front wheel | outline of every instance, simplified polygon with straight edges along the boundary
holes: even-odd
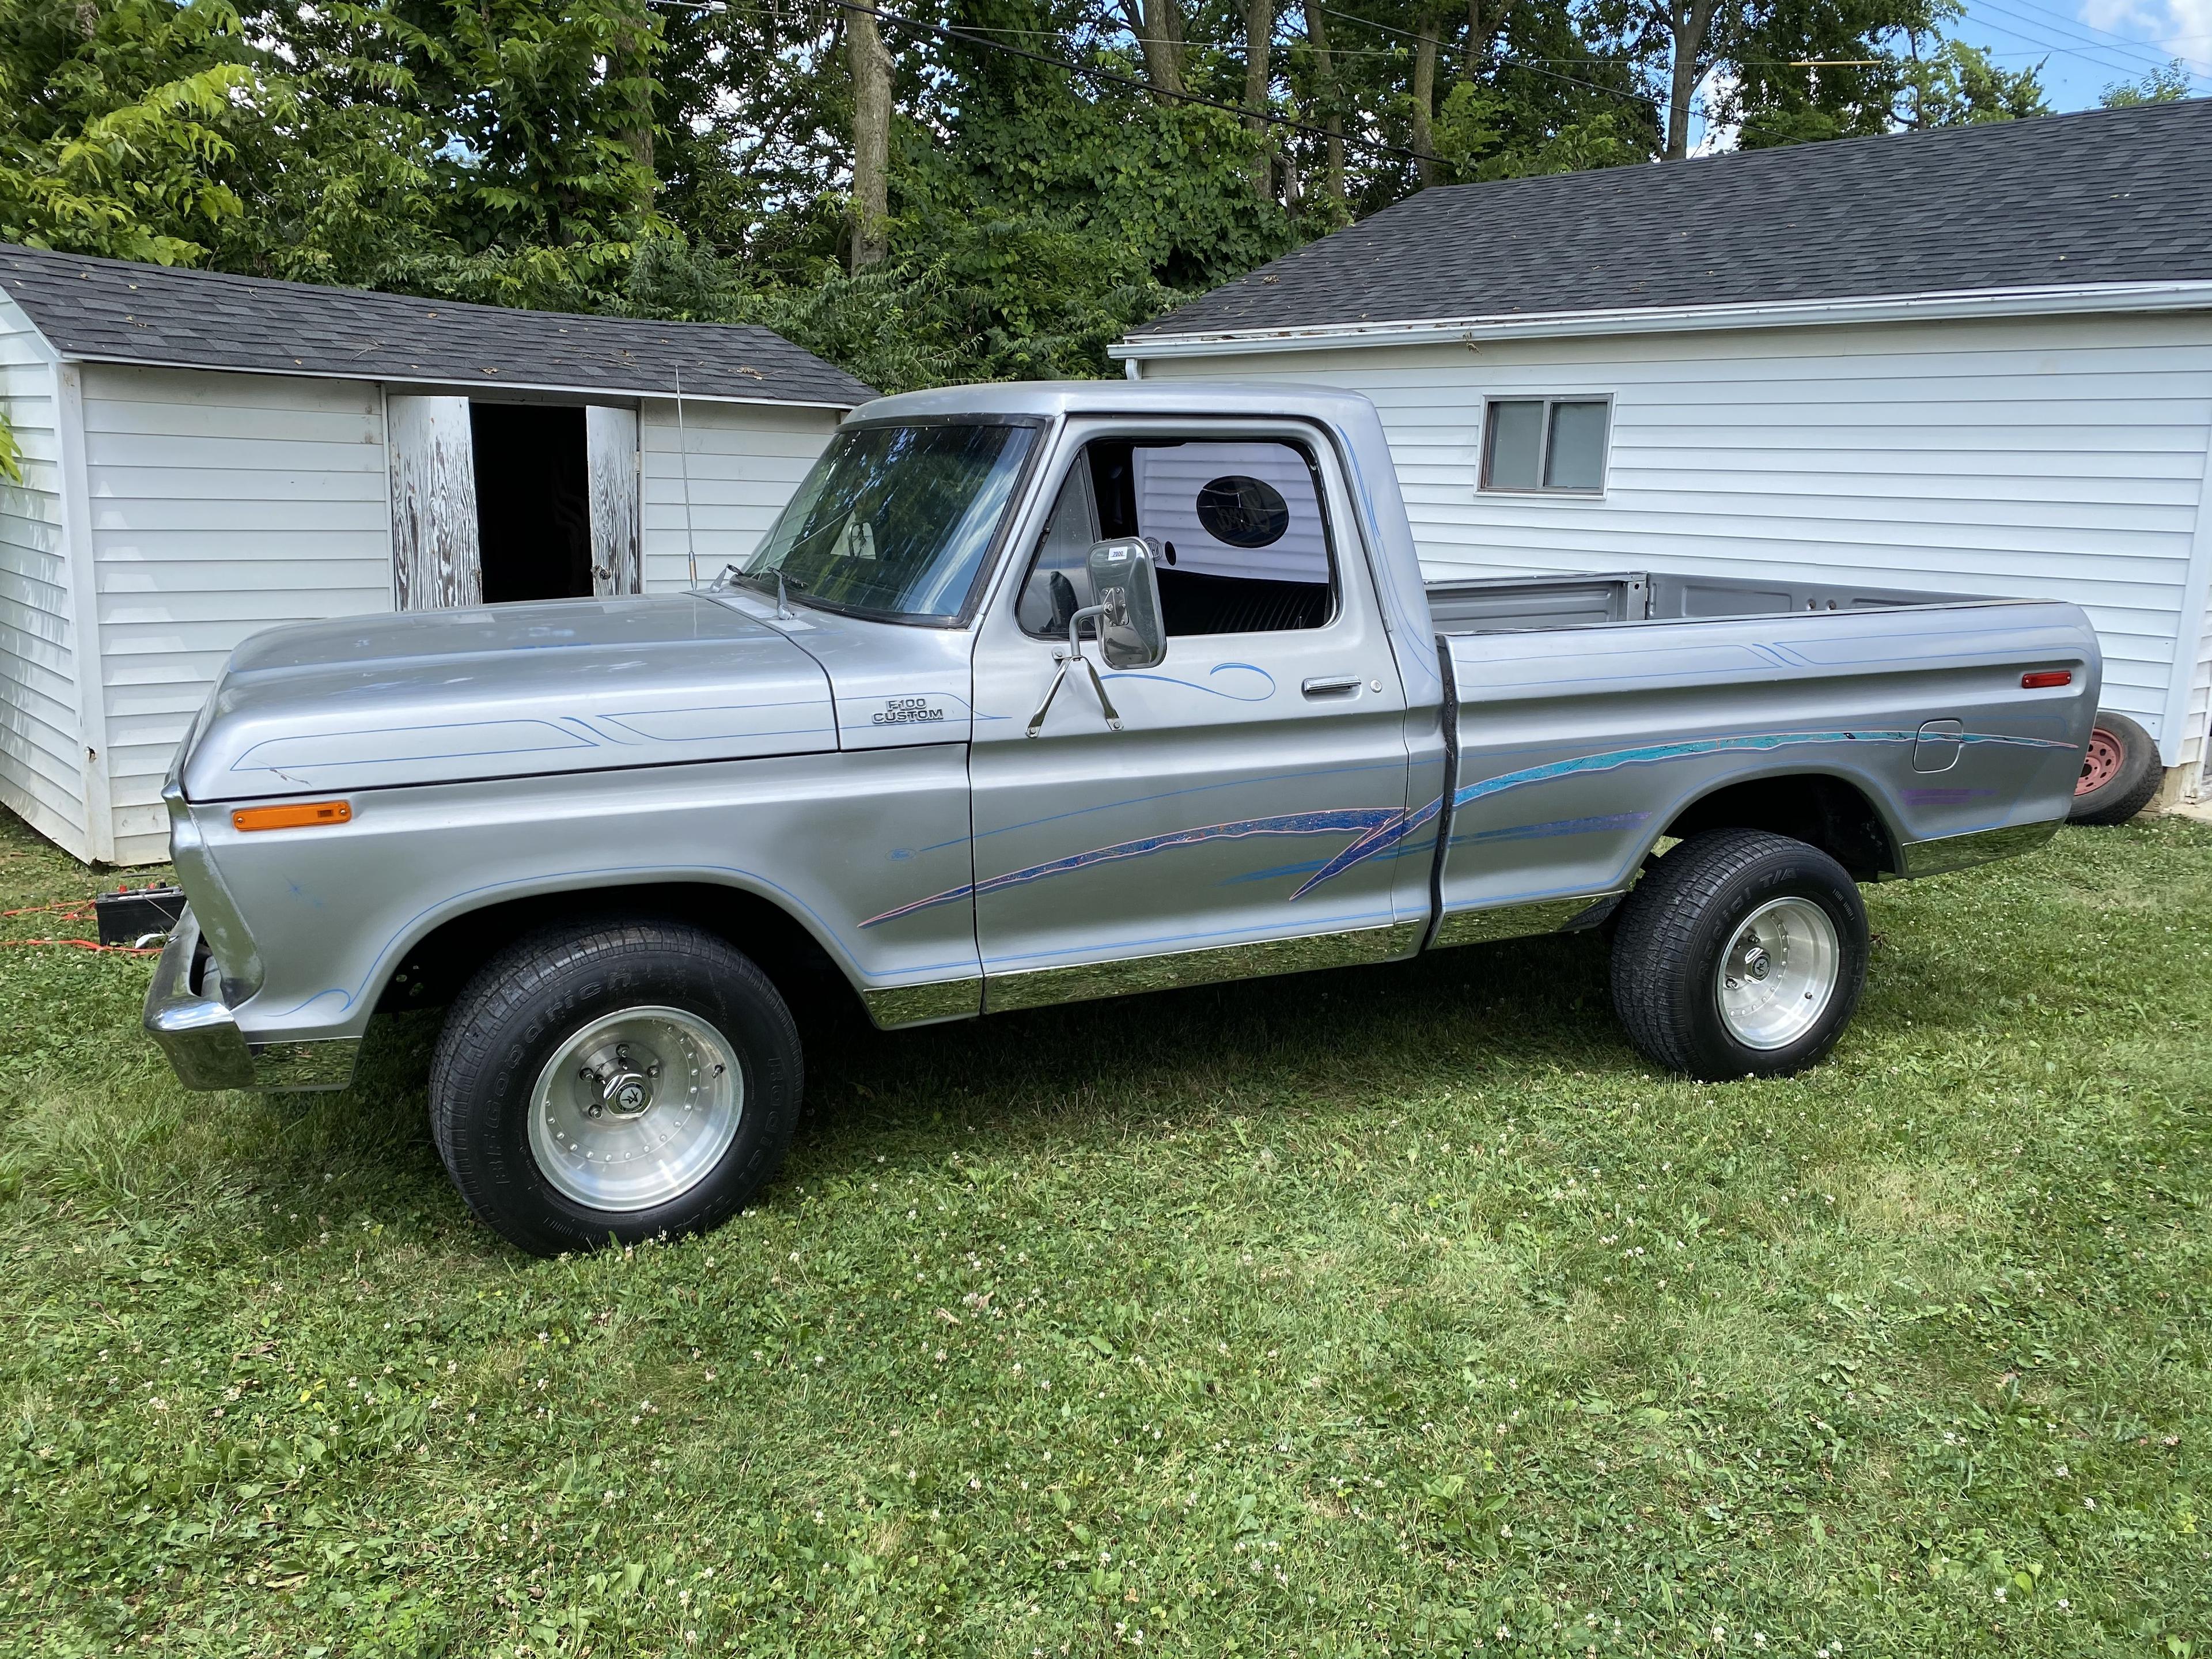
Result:
[[[1706,1080],[1793,1074],[1817,1062],[1832,1048],[1853,1015],[1863,987],[1869,938],[1863,907],[1855,882],[1832,858],[1804,842],[1763,831],[1724,829],[1692,837],[1664,856],[1621,905],[1612,955],[1612,990],[1617,1012],[1636,1048],[1657,1065]]]
[[[775,1170],[792,1134],[804,1080],[799,1041],[787,1007],[760,969],[720,939],[684,925],[643,921],[538,933],[514,945],[481,969],[458,999],[433,1056],[430,1085],[433,1134],[453,1180],[477,1218],[521,1249],[540,1255],[708,1230],[737,1212]]]

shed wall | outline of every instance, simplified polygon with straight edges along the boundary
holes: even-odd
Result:
[[[88,854],[84,800],[84,755],[78,737],[76,644],[70,615],[63,524],[58,390],[53,355],[14,302],[0,294],[0,399],[22,452],[21,485],[0,481],[0,801],[79,858]]]
[[[1940,323],[1304,351],[1146,361],[1146,377],[1273,378],[1352,388],[1376,401],[1391,441],[1425,566],[1432,576],[1656,568],[1751,579],[1817,568],[1843,580],[1936,591],[2073,599],[2093,617],[2106,654],[2105,705],[2133,715],[2158,737],[2169,765],[2199,761],[2208,713],[2202,569],[2191,572],[2212,438],[2212,318],[2182,315]],[[1602,498],[1500,494],[1476,489],[1485,398],[1540,393],[1608,393],[1614,398],[1607,486]],[[2177,650],[2187,684],[2184,719],[2167,718]]]
[[[673,399],[647,399],[641,404],[640,434],[642,459],[643,584],[646,592],[680,590],[689,583],[685,500],[689,496],[690,543],[696,546],[699,580],[708,580],[727,563],[740,562],[754,550],[836,429],[840,414],[835,410],[685,402],[683,413],[684,448],[679,452],[677,409]]]
[[[393,609],[383,394],[371,383],[88,364],[84,371],[85,442],[118,860],[135,863],[165,857],[167,826],[158,789],[176,747],[230,651],[251,633],[282,623]]]

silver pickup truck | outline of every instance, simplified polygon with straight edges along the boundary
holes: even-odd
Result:
[[[550,1252],[715,1224],[771,1176],[793,1129],[804,1064],[787,1000],[829,964],[885,1029],[1252,975],[1401,960],[1421,951],[1543,933],[1605,929],[1617,1008],[1631,1042],[1656,1065],[1706,1079],[1790,1073],[1821,1058],[1852,1017],[1869,952],[1858,883],[1948,872],[2039,846],[2066,817],[2096,705],[2100,662],[2093,629],[2073,605],[1648,574],[1426,582],[1377,415],[1356,395],[1282,386],[1083,383],[965,388],[881,399],[848,419],[749,562],[693,592],[340,620],[270,629],[239,647],[181,749],[166,792],[187,914],[156,969],[144,1023],[190,1087],[342,1087],[377,1009],[451,1004],[428,1085],[436,1144],[475,1213],[524,1249]]]

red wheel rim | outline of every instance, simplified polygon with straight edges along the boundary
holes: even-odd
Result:
[[[2075,792],[2076,797],[2089,793],[2107,785],[2119,770],[2124,754],[2124,745],[2117,736],[2105,728],[2094,729],[2084,758]]]

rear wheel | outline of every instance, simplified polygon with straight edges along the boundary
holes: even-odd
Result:
[[[2107,711],[2098,712],[2069,814],[2070,822],[2105,827],[2125,823],[2141,811],[2156,793],[2163,775],[2154,742],[2141,726],[2127,717]]]
[[[786,1004],[757,966],[720,939],[684,925],[642,921],[543,933],[520,942],[482,969],[456,1001],[433,1059],[430,1094],[434,1137],[455,1184],[478,1218],[520,1248],[540,1255],[705,1230],[735,1213],[774,1173],[789,1141],[804,1082],[799,1038]]]
[[[1705,1079],[1788,1075],[1814,1064],[1832,1048],[1853,1015],[1863,986],[1868,939],[1864,912],[1856,885],[1833,858],[1802,842],[1762,831],[1724,829],[1696,836],[1667,854],[1621,904],[1612,956],[1612,986],[1616,1011],[1638,1052],[1668,1069]]]

